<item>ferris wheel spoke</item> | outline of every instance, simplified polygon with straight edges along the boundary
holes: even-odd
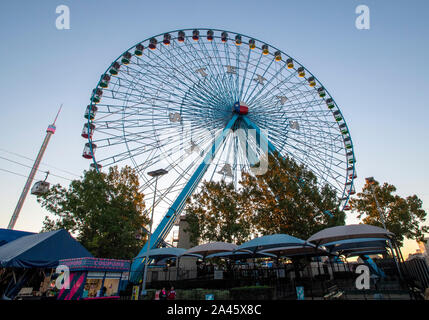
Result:
[[[338,141],[342,141],[341,135],[331,133],[331,131],[328,131],[315,127],[315,124],[320,124],[315,120],[313,125],[312,120],[301,119],[299,126],[304,129],[308,129],[315,133],[319,135],[324,134],[322,135],[327,135],[336,138],[332,140],[339,139]],[[287,124],[283,121],[280,122],[281,119],[277,118],[270,120],[269,127],[267,125],[259,124],[260,128],[265,128],[271,132],[274,132],[281,135],[281,130],[289,130],[290,124]],[[304,134],[304,133],[295,129],[294,133],[298,135]],[[258,124],[260,120],[256,120],[250,117],[254,122]],[[337,123],[332,123],[333,127]],[[305,123],[309,123],[308,127]]]
[[[256,86],[254,89],[250,95],[249,94],[248,102],[249,104],[253,104],[253,103],[258,97],[260,95],[264,92],[265,88],[266,90],[270,84],[276,79],[278,75],[280,75],[283,70],[286,70],[286,64],[282,64],[284,65],[272,76],[269,79],[257,92],[253,94],[254,90],[255,92]],[[269,68],[273,62],[275,60],[273,60],[268,67]],[[264,77],[266,72],[261,76]],[[270,93],[273,90],[269,90]]]
[[[246,100],[248,91],[251,86],[250,87],[250,83],[247,86],[246,91],[242,99],[244,101]],[[256,66],[253,70],[252,76],[250,78],[249,82],[251,82],[252,79],[254,79],[257,69]],[[262,55],[259,55],[258,60],[256,64],[259,65],[261,61]]]
[[[314,138],[315,134],[307,135],[307,133],[301,132],[295,134],[301,138],[299,140],[292,137],[295,136],[291,134],[288,138],[292,138],[295,142],[300,143],[305,143],[302,141],[310,139],[314,145],[318,143],[323,146],[327,144],[325,140],[321,140],[317,138]],[[323,137],[325,137],[330,139],[330,141],[334,142],[335,140],[335,136],[331,135],[328,133]],[[273,129],[269,131],[271,135],[273,132],[278,135],[280,133],[274,131],[277,129]],[[306,147],[312,148],[315,146],[307,146]],[[281,139],[281,141],[285,141],[288,139]]]
[[[265,102],[269,101],[271,105],[277,105],[277,110],[279,109],[283,111],[288,110],[288,108],[292,107],[296,104],[302,104],[306,102],[301,101],[307,97],[307,96],[314,97],[317,102],[321,103],[321,101],[315,96],[313,92],[309,91],[299,92],[299,94],[290,95],[290,93],[287,97],[283,96],[284,92],[280,92],[276,93],[272,91],[268,91],[251,104],[258,107],[256,111],[257,113],[261,109],[259,106],[264,104],[264,100]],[[273,103],[274,99],[277,103]],[[282,99],[287,100],[283,102]],[[293,92],[292,90],[287,92]]]
[[[212,163],[213,163],[212,167],[212,173],[210,178],[209,181],[213,180],[213,177],[217,172],[218,174],[217,169],[219,164],[222,158],[222,156],[221,156],[225,149],[227,144],[225,142],[222,146],[222,150],[220,150],[220,155],[215,158]],[[226,141],[228,138],[227,136]]]
[[[211,88],[216,92],[221,92],[226,93],[228,92],[223,85],[222,81],[219,81],[219,76],[223,74],[222,70],[217,69],[217,74],[213,72],[212,68],[205,65],[196,65],[197,70],[203,69],[208,71],[209,72],[208,76],[210,76],[210,80],[214,80],[214,83],[211,84],[215,86]],[[190,41],[186,41],[185,43],[191,55],[193,56],[194,60],[205,61],[209,57],[210,61],[212,59],[211,58],[209,54],[207,54],[203,57],[200,56],[198,50]],[[202,50],[203,53],[207,52],[207,48],[206,51]],[[206,48],[205,45],[204,48]]]
[[[130,96],[136,97],[136,102],[143,102],[141,97],[147,95],[151,96],[155,93],[163,93],[170,97],[174,97],[178,99],[182,99],[184,97],[175,92],[182,90],[180,87],[171,85],[164,85],[168,82],[160,82],[159,84],[155,83],[147,82],[145,80],[141,80],[139,84],[136,86],[135,91],[140,94],[132,94],[122,93],[124,96],[124,98],[128,98]],[[136,82],[132,79],[118,78],[126,81],[123,87],[131,85]],[[112,98],[118,99],[122,98],[121,97],[120,93],[116,92],[117,97],[112,94]],[[169,101],[178,103],[178,102],[170,98]],[[161,99],[158,96],[157,99]],[[167,80],[167,78],[164,79]]]
[[[320,101],[316,100],[309,100],[301,102],[290,103],[285,105],[284,109],[280,108],[279,104],[271,98],[264,101],[260,101],[256,109],[253,113],[257,115],[264,115],[268,113],[271,114],[278,114],[280,113],[284,115],[289,114],[302,114],[303,112],[308,113],[312,112],[316,114],[328,115],[332,114],[330,110],[318,109],[314,110],[315,107],[322,107]],[[305,108],[303,109],[297,109],[299,108]],[[311,108],[312,110],[308,110]]]
[[[266,80],[264,77],[265,76],[266,76],[267,71],[271,66],[273,64],[274,60],[271,60],[271,61],[268,66],[267,65],[262,75],[258,75],[257,83],[256,84],[253,88],[249,95],[249,97],[248,98],[246,94],[245,100],[250,102],[248,103],[251,103],[252,99],[253,101],[252,97],[255,91],[258,86],[258,81],[261,85],[261,82],[259,82],[259,78],[264,79]],[[273,78],[274,77],[270,77],[272,78],[268,81],[271,82]],[[264,84],[263,87],[263,88],[258,90],[260,91],[264,89]],[[264,80],[262,81],[262,85],[263,83]]]
[[[217,44],[214,40],[211,44],[213,49],[214,55],[217,61],[218,61],[218,65],[222,67],[223,68],[227,68],[227,72],[223,74],[227,76],[228,76],[229,72],[228,69],[228,65],[224,64],[221,57],[219,48],[218,48]],[[236,102],[233,95],[231,88],[228,82],[224,82],[223,85],[224,90],[227,94],[227,96],[231,105]],[[231,72],[233,72],[232,69]]]
[[[250,59],[251,51],[249,48],[248,52],[247,59],[245,63],[244,73],[243,76],[240,90],[239,95],[239,99],[242,100],[242,97],[245,83],[246,77],[248,70],[249,63]]]
[[[178,186],[182,186],[186,185],[187,181],[191,175],[191,173],[190,172],[194,170],[195,166],[200,160],[201,159],[194,159],[181,173],[176,170],[178,174],[178,175],[168,188],[164,189],[165,191],[159,199],[160,202],[162,198],[166,197],[172,193],[173,193],[173,197],[175,198],[174,190],[173,189]],[[153,179],[149,180],[147,184],[142,186],[141,189],[146,191],[148,187],[153,185]],[[175,164],[171,164],[166,168],[169,172],[171,170],[175,170]],[[174,199],[173,200],[168,197],[169,203],[171,205]],[[169,182],[170,184],[170,179]]]
[[[311,96],[315,96],[315,92],[307,90],[303,91],[300,91],[297,89],[305,84],[304,82],[294,84],[292,87],[288,87],[284,82],[285,87],[283,90],[284,92],[285,88],[288,92],[296,92],[297,90],[297,93],[290,95],[286,97],[286,101],[284,104],[286,108],[294,101],[299,100],[297,99],[301,100],[305,98],[309,95]],[[279,96],[278,96],[273,92],[278,88],[273,88],[265,93],[265,94],[260,96],[259,98],[252,102],[256,105],[260,104],[263,99],[275,97],[282,97],[283,92],[279,90],[278,92]],[[291,78],[293,75],[292,73]]]
[[[224,71],[223,65],[216,62],[211,53],[212,51],[213,53],[213,45],[211,50],[207,47],[205,42],[202,42],[201,45],[202,50],[204,53],[204,58],[207,59],[209,63],[205,68],[207,69],[212,73],[210,74],[220,76],[218,75],[223,75]],[[219,90],[223,90],[224,89],[222,83],[221,83],[217,81],[218,88]],[[218,77],[213,77],[217,80]]]
[[[197,91],[194,89],[199,87],[198,83],[194,81],[191,77],[189,77],[183,72],[178,72],[179,75],[183,76],[183,78],[190,82],[188,83],[187,83],[183,81],[178,78],[176,78],[177,81],[183,85],[189,90],[191,90],[196,91],[196,95],[197,94],[201,97],[207,96],[208,93],[209,95],[210,96],[206,99],[206,102],[208,102],[210,97],[215,100],[218,99],[214,96],[210,95],[210,92],[203,92],[205,90]],[[157,54],[156,59],[161,61],[162,64],[167,64],[164,59],[163,59],[158,55]],[[171,75],[165,74],[168,78]],[[174,70],[176,68],[172,67],[173,71]],[[190,74],[194,77],[196,75]],[[195,80],[199,81],[199,78]],[[203,96],[203,93],[207,94]]]
[[[185,41],[185,45],[186,45],[188,51],[186,52],[189,53],[184,56],[188,57],[190,54],[193,58],[194,59],[189,59],[188,64],[192,63],[196,69],[197,70],[203,67],[202,65],[195,64],[195,61],[204,61],[204,58],[201,57],[197,54],[196,53],[197,51],[189,41]],[[213,83],[211,82],[205,82],[206,85],[215,92],[222,92],[215,85],[213,88]],[[202,92],[196,92],[196,94],[202,97],[206,96],[206,93],[205,95],[203,94],[205,90],[201,86]],[[210,99],[206,99],[205,103],[211,103]],[[199,84],[201,79],[198,79],[199,82],[195,84],[197,85]],[[185,52],[182,47],[181,49],[184,53]],[[215,96],[214,97],[215,102],[217,100]],[[209,69],[209,72],[211,72],[211,69]],[[196,72],[196,70],[194,75],[195,77]]]
[[[238,62],[239,62],[239,58],[237,56],[236,60],[235,58],[236,62],[235,68],[236,66],[235,78],[232,73],[229,77],[229,80],[230,88],[233,98],[233,102],[238,101],[238,94],[237,96],[238,84],[239,68],[237,68]],[[226,60],[229,66],[233,66],[233,62],[231,61],[230,54],[230,49],[228,45],[224,43],[224,49]]]
[[[125,77],[119,77],[119,74],[116,78],[122,82],[126,82],[117,84],[125,88],[135,83],[137,88],[136,91],[141,94],[152,94],[156,92],[161,92],[170,95],[172,95],[178,98],[184,98],[177,94],[178,91],[183,89],[182,88],[172,84],[167,84],[167,82],[160,80],[154,83],[152,79],[146,81],[144,77],[137,82],[133,79],[129,79]],[[168,80],[168,78],[163,75],[162,79]]]
[[[193,155],[191,151],[191,153],[185,152],[187,153],[181,153],[180,157],[172,157],[174,158],[178,158],[178,162],[174,165],[179,165],[179,162],[185,162],[186,158],[191,158]],[[151,162],[146,161],[145,163],[145,167],[149,167],[160,160],[160,158],[153,158],[153,161]],[[203,137],[205,138],[200,141],[201,146],[205,145],[205,144],[210,142],[213,139],[210,137]],[[176,151],[175,148],[177,146],[173,146],[173,148],[169,150],[165,150],[162,154],[168,154],[171,152]],[[183,141],[184,144],[192,142],[193,137],[186,141]],[[139,170],[143,167],[139,166]],[[198,156],[197,159],[193,161],[198,161]],[[179,150],[180,153],[183,150]]]
[[[236,64],[236,70],[237,70],[235,82],[235,90],[236,88],[235,100],[238,101],[240,100],[240,61],[241,45],[237,45],[236,48],[235,56]]]
[[[172,74],[165,71],[165,65],[175,73],[173,74],[178,74],[175,78],[178,82],[182,84],[188,89],[192,88],[199,80],[196,74],[190,73],[187,67],[180,68],[180,66],[175,66],[165,59],[164,58],[168,58],[163,50],[161,45],[161,49],[156,51],[157,53],[159,52],[161,54],[154,54],[154,59],[152,60],[155,64],[153,66],[157,71],[168,76]],[[188,66],[185,62],[183,66]],[[178,76],[181,76],[181,78],[177,77]],[[177,56],[175,57],[179,60]]]
[[[325,163],[325,162],[321,161],[320,156],[323,155],[323,151],[318,150],[307,144],[303,143],[302,142],[302,141],[295,140],[295,142],[298,142],[297,145],[289,144],[291,143],[286,142],[286,146],[295,150],[299,152],[306,157],[307,157],[313,161],[313,163],[317,163],[326,169],[332,170],[332,168],[328,168]],[[302,145],[306,147],[306,150],[298,146]],[[342,167],[336,166],[337,167],[341,169],[343,169]],[[310,149],[313,152],[309,152]],[[293,140],[295,139],[290,139]]]
[[[300,139],[296,139],[291,135],[287,138],[289,139],[284,139],[282,144],[281,145],[283,150],[283,145],[292,145],[287,140],[291,140],[296,143],[293,145],[303,145],[309,154],[312,153],[308,151],[311,151],[320,155],[324,152],[325,152],[326,148],[327,142],[319,139],[312,139],[311,136],[301,135],[300,134]],[[311,137],[311,143],[305,142],[306,138],[307,140]],[[320,150],[315,147],[320,146]],[[335,158],[334,155],[333,158]]]

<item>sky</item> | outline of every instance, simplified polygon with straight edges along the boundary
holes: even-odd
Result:
[[[79,177],[90,163],[81,157],[84,141],[80,135],[84,121],[83,115],[92,91],[100,76],[113,61],[128,48],[153,35],[179,29],[204,27],[229,30],[261,39],[296,58],[321,81],[335,99],[347,121],[354,144],[358,177],[356,181],[356,189],[361,191],[365,177],[373,176],[379,181],[395,185],[400,196],[415,194],[423,201],[423,208],[429,213],[429,171],[426,162],[429,157],[429,139],[427,85],[429,46],[427,32],[429,25],[429,2],[424,0],[403,1],[373,0],[277,1],[230,0],[210,1],[168,0],[160,1],[62,0],[26,1],[0,1],[0,61],[2,61],[0,87],[0,227],[6,228],[23,187],[31,166],[43,140],[47,126],[52,122],[61,103],[63,107],[56,124],[57,130],[46,151],[37,179],[44,178],[44,171],[51,171],[49,181],[67,186],[71,179]],[[40,231],[46,211],[40,207],[34,196],[29,194],[15,226],[16,230]],[[355,11],[358,5],[367,5],[370,11],[370,30],[358,30],[354,22],[358,16]],[[55,9],[60,5],[67,5],[70,10],[70,30],[58,30],[55,23],[58,16]],[[415,241],[407,241],[403,253],[405,257],[417,248]],[[353,213],[347,217],[347,223],[358,223]]]

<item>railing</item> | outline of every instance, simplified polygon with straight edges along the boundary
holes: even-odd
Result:
[[[404,267],[406,274],[414,283],[419,289],[423,291],[427,288],[429,288],[429,268],[427,262],[424,258],[415,258],[404,262]]]
[[[369,289],[359,290],[356,286],[356,278],[360,275],[354,272],[359,263],[338,265],[320,264],[310,265],[297,271],[292,264],[271,268],[264,267],[226,268],[219,275],[212,265],[204,268],[180,269],[177,273],[178,277],[169,278],[160,276],[158,280],[154,279],[148,283],[148,288],[159,289],[163,287],[167,288],[173,286],[177,289],[194,289],[198,288],[217,289],[229,289],[236,287],[263,285],[272,287],[275,292],[276,299],[296,299],[296,287],[304,287],[305,299],[324,299],[333,287],[338,288],[342,299],[372,300],[377,299],[398,299],[403,300],[416,298],[410,292],[410,287],[407,282],[402,280],[398,272],[394,261],[380,260],[377,264],[386,274],[385,278],[371,277]]]

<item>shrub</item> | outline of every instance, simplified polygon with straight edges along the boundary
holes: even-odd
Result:
[[[155,289],[147,289],[146,292],[147,290],[147,296],[146,294],[143,298],[143,300],[154,300],[155,298],[155,294],[157,290]]]
[[[231,298],[234,300],[272,300],[274,295],[273,293],[274,289],[272,287],[266,286],[248,286],[244,287],[241,287],[231,288],[230,291]]]

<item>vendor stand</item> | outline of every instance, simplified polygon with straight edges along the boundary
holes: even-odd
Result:
[[[80,258],[76,259],[68,259],[60,260],[60,265],[64,265],[68,267],[70,271],[70,278],[69,276],[70,285],[70,289],[61,289],[58,294],[57,300],[72,300],[111,299],[119,299],[119,293],[124,287],[128,280],[130,261],[126,260],[105,259],[97,258]]]

